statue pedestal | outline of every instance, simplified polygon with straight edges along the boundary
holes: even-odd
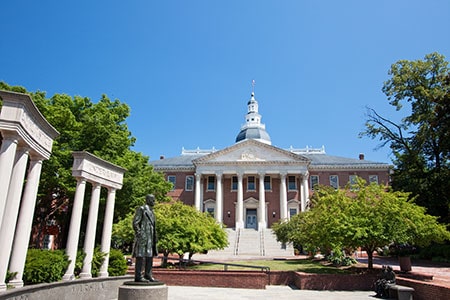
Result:
[[[119,287],[118,296],[118,300],[168,300],[168,287],[164,283],[160,282],[153,282],[145,283],[130,281],[123,283],[125,284]]]

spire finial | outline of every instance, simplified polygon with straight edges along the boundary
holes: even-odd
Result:
[[[252,96],[254,94],[254,90],[256,82],[254,81],[256,80],[252,80],[252,84],[251,82],[252,88]]]

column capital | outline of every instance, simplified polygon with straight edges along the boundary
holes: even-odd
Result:
[[[279,173],[281,178],[284,179],[287,177],[287,172],[281,172]]]
[[[19,140],[19,136],[16,132],[7,130],[1,130],[0,132],[1,132],[3,140],[10,140],[17,144]]]
[[[197,179],[199,179],[197,180],[201,179],[202,175],[202,173],[196,173],[194,174],[196,178]]]
[[[238,180],[242,180],[244,175],[243,172],[237,172],[236,175],[238,179]]]
[[[223,172],[221,171],[217,172],[215,172],[215,176],[220,180],[222,178],[223,174]]]
[[[108,192],[111,193],[115,193],[117,190],[117,188],[111,187],[107,187]]]
[[[266,174],[264,173],[266,172],[260,171],[259,170],[258,175],[260,178],[264,178]]]

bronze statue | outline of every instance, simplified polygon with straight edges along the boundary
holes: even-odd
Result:
[[[153,257],[158,255],[156,245],[157,241],[156,234],[156,219],[153,210],[153,208],[155,201],[154,195],[150,194],[146,196],[146,204],[137,208],[133,221],[133,228],[135,232],[135,238],[132,256],[135,257],[135,282],[156,282],[157,280],[153,278],[152,271]],[[142,269],[144,265],[144,277],[142,277]]]
[[[376,293],[376,297],[383,298],[389,298],[389,288],[396,283],[395,274],[391,266],[387,266],[383,265],[381,274],[374,284],[374,288]]]

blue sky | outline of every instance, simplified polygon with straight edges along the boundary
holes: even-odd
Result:
[[[251,90],[251,81],[256,80],[255,93],[262,119],[274,145],[282,148],[311,146],[319,148],[324,144],[327,154],[355,158],[363,152],[368,160],[390,162],[389,149],[373,150],[379,143],[368,138],[358,138],[358,133],[364,130],[366,106],[370,106],[386,117],[397,120],[404,116],[389,105],[380,88],[388,78],[390,65],[401,59],[414,60],[423,58],[426,54],[436,51],[450,59],[450,0],[349,1],[250,1],[246,0],[134,1],[47,1],[19,0],[2,3],[0,50],[0,80],[12,85],[20,85],[31,91],[46,91],[49,97],[56,93],[85,96],[96,102],[103,94],[126,103],[132,108],[127,122],[132,133],[137,139],[134,149],[157,160],[161,154],[170,157],[179,155],[182,148],[224,148],[232,145],[243,123]]]

